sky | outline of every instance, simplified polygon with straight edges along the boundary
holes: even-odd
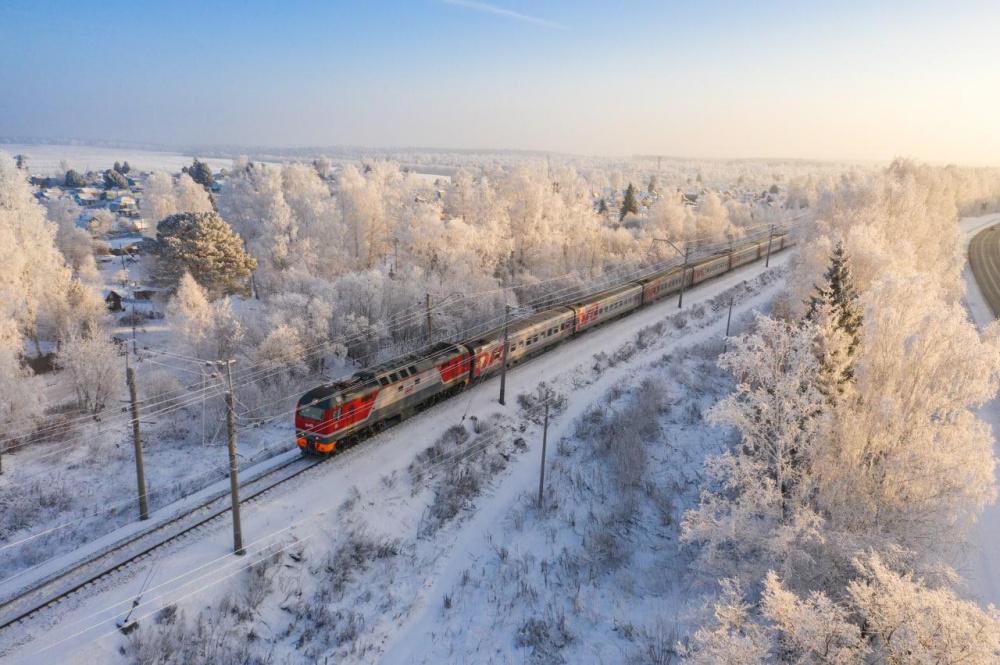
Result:
[[[113,140],[167,145],[350,146],[523,149],[601,155],[657,155],[705,158],[799,158],[885,161],[902,155],[935,163],[1000,164],[1000,2],[926,2],[921,0],[754,2],[479,0],[209,2],[6,0],[0,1],[0,138]]]

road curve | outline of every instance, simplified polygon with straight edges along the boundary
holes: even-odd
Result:
[[[978,285],[994,316],[1000,316],[1000,223],[981,231],[973,237],[969,245],[969,260],[972,271]]]

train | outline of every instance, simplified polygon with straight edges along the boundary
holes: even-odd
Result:
[[[404,356],[358,372],[345,379],[311,388],[298,400],[294,417],[296,444],[304,454],[330,455],[386,428],[499,372],[503,361],[504,327],[498,327],[471,339],[435,345],[421,353]],[[790,234],[780,233],[764,241],[746,242],[688,265],[673,267],[531,315],[508,324],[506,364],[510,368],[596,326],[621,317],[681,290],[718,276],[793,245]]]

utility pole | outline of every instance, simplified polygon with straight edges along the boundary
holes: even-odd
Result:
[[[149,516],[148,511],[148,503],[144,473],[144,468],[142,444],[140,428],[136,386],[134,369],[130,366],[125,369],[130,396],[134,447],[139,504],[140,520],[147,520]],[[126,350],[126,358],[128,357]]]
[[[549,417],[549,401],[547,397],[544,407],[544,418],[543,433],[540,468],[540,475],[538,497],[538,508],[541,509],[543,505],[544,473],[545,465],[547,438],[547,433]]]
[[[772,224],[770,228],[767,250],[766,260],[765,261],[765,267],[769,267],[769,260],[771,252],[773,236],[774,234],[774,225]]]
[[[688,263],[690,248],[690,244],[686,243],[685,245],[684,258],[684,262],[682,266],[682,274],[680,291],[679,293],[678,308],[681,308],[683,303],[683,297],[685,288]]]
[[[233,384],[231,369],[234,359],[226,361],[218,361],[217,365],[226,367],[228,387],[226,395],[228,439],[229,471],[230,480],[233,524],[234,552],[238,555],[246,554],[242,542],[239,497],[238,468],[237,458]]]
[[[678,304],[678,308],[682,308],[683,297],[686,279],[686,274],[690,252],[690,243],[685,243],[685,250],[682,252],[674,242],[667,238],[651,238],[655,242],[666,242],[679,254],[683,254],[684,260],[682,267],[682,276]]]
[[[508,346],[509,348],[508,333],[510,306],[505,304],[502,357],[499,403],[505,406],[505,395],[506,371],[508,356]]]
[[[428,344],[431,344],[433,339],[433,331],[431,309],[431,298],[429,293],[425,293],[426,322],[427,334],[427,340]]]
[[[395,277],[398,273],[398,238],[393,238],[394,250],[394,255],[392,276]]]
[[[727,319],[725,335],[724,348],[724,352],[727,348],[727,341],[730,334],[730,326],[733,307],[734,302],[734,298],[731,297]]]

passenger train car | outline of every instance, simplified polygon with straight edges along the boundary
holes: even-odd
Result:
[[[347,379],[313,388],[299,399],[295,414],[296,443],[304,453],[327,455],[390,426],[426,407],[465,389],[473,382],[497,374],[503,362],[504,331],[501,326],[472,339],[451,344],[441,343],[420,354],[397,359],[356,373]],[[764,257],[769,242],[755,242],[739,244],[730,251],[714,255],[687,266],[670,268],[589,296],[578,301],[536,313],[507,326],[507,367],[512,366],[582,332],[681,290],[725,273],[733,269]],[[793,244],[789,235],[775,235],[770,242],[772,254]]]

